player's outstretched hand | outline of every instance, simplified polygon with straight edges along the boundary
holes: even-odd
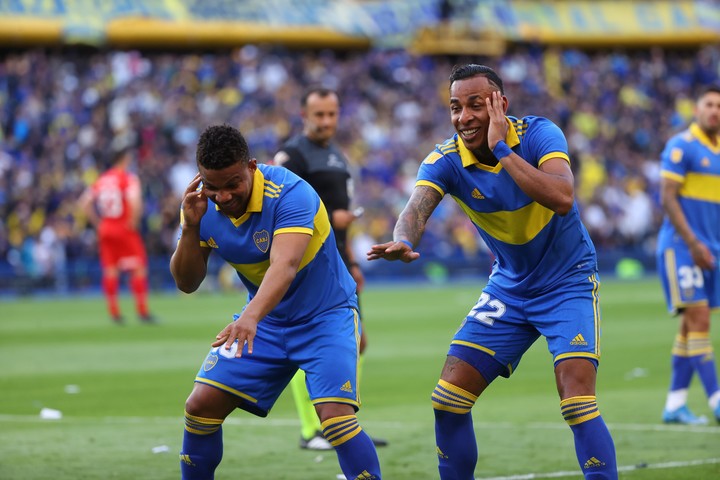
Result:
[[[199,172],[189,184],[185,191],[182,203],[183,223],[186,226],[195,226],[199,225],[201,219],[206,212],[208,205],[208,201],[202,189],[198,189],[202,180]]]
[[[224,344],[224,349],[230,350],[237,339],[238,347],[235,357],[241,357],[244,345],[247,341],[248,350],[248,354],[252,354],[253,350],[253,343],[257,329],[257,323],[249,318],[245,318],[241,315],[237,320],[230,323],[216,336],[216,341],[212,343],[212,347],[218,347]]]
[[[396,242],[392,241],[383,244],[373,245],[367,255],[367,260],[374,260],[383,258],[390,261],[399,260],[408,263],[415,260],[420,257],[419,253],[412,250],[409,245],[403,242]]]

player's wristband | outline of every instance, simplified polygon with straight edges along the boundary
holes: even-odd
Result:
[[[403,243],[410,247],[411,250],[415,249],[414,248],[411,242],[403,239],[404,240],[399,240],[399,242]]]
[[[502,140],[497,142],[495,147],[493,149],[493,154],[498,160],[502,158],[506,157],[513,153],[512,149]]]

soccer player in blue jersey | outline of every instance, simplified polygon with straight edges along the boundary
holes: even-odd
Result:
[[[595,249],[579,217],[574,198],[573,175],[570,168],[567,143],[561,130],[548,119],[532,116],[517,118],[505,115],[509,104],[500,77],[488,66],[472,64],[455,67],[450,76],[450,116],[457,133],[434,149],[421,163],[414,191],[394,227],[393,241],[372,246],[367,259],[415,261],[421,254],[413,250],[419,243],[429,218],[445,194],[450,194],[469,217],[496,258],[489,281],[452,340],[440,379],[432,395],[440,479],[473,480],[478,454],[470,409],[496,376],[509,377],[516,369],[523,354],[541,335],[545,337],[552,356],[562,415],[574,434],[577,459],[586,479],[618,479],[614,443],[596,404],[596,372],[600,355],[600,317]]]
[[[699,95],[695,109],[695,122],[686,130],[672,137],[667,143],[661,157],[661,202],[666,215],[659,233],[657,251],[658,268],[668,307],[671,313],[680,315],[680,324],[672,350],[672,371],[670,385],[662,420],[667,423],[707,424],[706,416],[696,417],[686,405],[689,387],[694,372],[698,373],[708,398],[710,409],[720,423],[720,396],[713,348],[710,339],[710,326],[711,310],[720,307],[720,162],[720,86],[710,86]]]
[[[181,213],[181,234],[170,264],[171,272],[179,289],[188,293],[197,290],[206,275],[209,255],[214,251],[233,267],[248,291],[248,302],[227,326],[218,333],[195,379],[194,387],[185,404],[185,428],[180,462],[183,480],[211,479],[222,458],[222,422],[236,407],[265,418],[299,367],[306,372],[308,390],[321,422],[323,436],[335,447],[343,474],[348,478],[381,479],[379,462],[372,440],[360,427],[356,415],[360,405],[357,383],[357,366],[360,334],[358,321],[356,287],[338,252],[325,207],[309,184],[285,168],[258,164],[250,155],[243,135],[233,127],[223,125],[208,127],[200,137],[197,148],[198,174],[185,190]]]

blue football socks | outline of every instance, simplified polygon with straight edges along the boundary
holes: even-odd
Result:
[[[595,396],[576,396],[561,401],[560,405],[563,417],[570,427],[574,435],[576,454],[585,479],[592,480],[616,480],[618,476],[614,443],[598,409]]]
[[[185,426],[182,450],[180,454],[181,478],[185,480],[213,480],[214,472],[222,459],[223,451],[222,431],[221,427],[223,420],[192,416],[185,412]]]
[[[478,454],[471,412],[472,407],[478,397],[441,379],[432,394],[432,401],[435,417],[436,448],[439,462],[438,467],[441,480],[473,480],[475,467],[477,463]]]
[[[372,439],[362,430],[355,415],[348,415],[331,418],[322,423],[322,434],[332,444],[336,451],[341,469],[347,479],[381,480],[379,460]]]

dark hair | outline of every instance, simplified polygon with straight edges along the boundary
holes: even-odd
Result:
[[[501,94],[504,94],[503,81],[493,69],[487,66],[476,64],[467,64],[463,65],[458,65],[454,66],[449,78],[451,86],[456,81],[471,78],[477,76],[482,76],[488,79],[489,82],[498,88]]]
[[[117,147],[111,147],[110,153],[108,157],[107,164],[110,167],[117,165],[120,161],[124,159],[126,155],[130,154],[133,148],[129,146],[123,146]]]
[[[713,93],[720,94],[720,84],[711,84],[701,88],[699,93],[698,98],[702,98],[704,96],[709,93]]]
[[[210,170],[218,170],[226,168],[239,162],[246,164],[250,161],[249,149],[246,141],[241,132],[235,128],[225,124],[223,125],[216,125],[208,127],[201,135],[197,145],[196,160],[199,165]]]
[[[301,97],[301,105],[303,108],[307,106],[307,101],[310,95],[316,94],[322,98],[324,98],[330,95],[335,95],[339,98],[336,91],[332,89],[326,87],[318,86],[313,86],[306,89],[303,93]]]

